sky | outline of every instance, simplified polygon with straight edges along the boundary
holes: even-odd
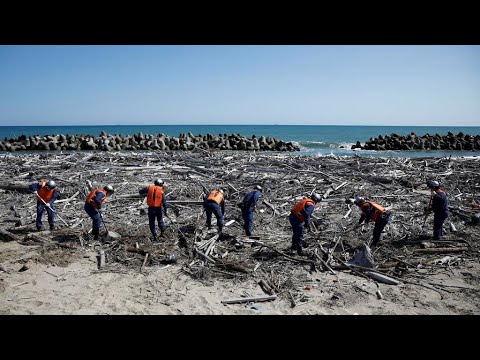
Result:
[[[0,126],[59,125],[254,124],[357,125],[480,126],[480,46],[454,46],[396,45],[392,46],[278,45],[224,45],[86,46],[79,45],[59,46],[0,46]]]

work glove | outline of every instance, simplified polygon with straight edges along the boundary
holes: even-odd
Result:
[[[46,207],[51,208],[51,207],[50,203],[46,203],[46,205],[45,203]]]
[[[305,227],[305,231],[307,232],[311,232],[311,228],[309,223],[308,226],[306,223]]]
[[[427,206],[425,206],[424,209],[424,213],[427,214],[432,210]]]
[[[34,191],[33,194],[37,195],[39,193],[36,191]]]

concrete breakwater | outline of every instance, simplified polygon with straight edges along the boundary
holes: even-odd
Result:
[[[285,151],[300,151],[299,147],[290,142],[286,142],[275,138],[262,136],[258,138],[254,135],[250,138],[237,134],[223,134],[215,135],[209,134],[205,135],[181,134],[177,137],[160,134],[155,135],[139,133],[134,135],[111,135],[102,130],[99,136],[85,135],[66,135],[62,134],[41,136],[37,135],[31,136],[22,135],[17,138],[4,139],[0,144],[0,151],[41,151],[82,150],[116,151],[127,150],[158,150],[162,151],[179,150],[189,151],[197,148],[208,150]]]
[[[358,140],[350,149],[380,150],[464,150],[462,151],[469,150],[473,151],[480,150],[480,135],[473,135],[465,134],[461,132],[456,135],[450,132],[446,135],[431,135],[427,134],[419,136],[413,132],[409,135],[405,136],[401,136],[394,134],[383,136],[379,136],[375,138],[370,138],[363,147]]]

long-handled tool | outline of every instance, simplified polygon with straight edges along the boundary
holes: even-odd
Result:
[[[47,204],[38,194],[38,192],[36,195],[38,199],[39,199],[48,207],[46,208],[50,208],[51,211],[56,214],[59,219],[67,226],[71,226],[64,220],[63,219],[59,214],[55,212],[53,208],[52,208],[48,205]]]
[[[97,209],[96,210],[99,215],[100,215],[101,221],[103,224],[105,228],[107,234],[108,236],[109,232],[103,219],[102,213]]]
[[[119,240],[121,237],[121,235],[113,231],[109,231],[106,226],[106,224],[103,219],[102,213],[97,209],[95,209],[100,216],[102,222],[104,226],[107,233],[106,232],[106,237],[113,240]]]
[[[166,213],[165,215],[169,220],[176,228],[185,239],[187,238],[186,236],[180,229],[174,221],[173,223],[173,221]]]

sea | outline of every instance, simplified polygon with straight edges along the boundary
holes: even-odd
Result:
[[[406,135],[413,133],[420,136],[427,134],[434,135],[445,135],[450,132],[456,135],[461,132],[475,136],[480,134],[480,126],[470,126],[466,127],[450,126],[435,127],[429,126],[373,126],[307,125],[100,125],[96,126],[0,126],[0,139],[14,138],[23,135],[32,136],[30,135],[79,134],[99,135],[102,130],[109,134],[131,135],[141,132],[145,134],[163,134],[178,137],[180,133],[205,134],[240,134],[250,138],[252,135],[272,137],[297,143],[302,150],[293,154],[309,156],[329,156],[333,155],[342,156],[393,157],[476,157],[480,156],[480,151],[391,151],[351,150],[351,145],[359,141],[362,145],[371,138],[393,134]]]

